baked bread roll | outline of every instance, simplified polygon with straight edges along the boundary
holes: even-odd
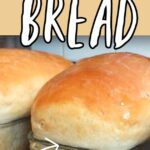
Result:
[[[0,49],[0,124],[2,124],[10,122],[14,120],[28,116],[29,116],[31,106],[36,95],[42,86],[50,79],[70,66],[71,66],[72,63],[59,56],[54,55],[46,53],[47,52],[42,52],[23,50],[18,50],[4,49]]]
[[[128,53],[110,53],[82,60],[75,65],[55,77],[44,86],[39,93],[32,107],[31,117],[32,123],[32,130],[35,138],[42,140],[46,137],[60,144],[73,147],[86,148],[92,150],[128,150],[140,144],[150,137],[150,62],[148,58],[136,54]]]

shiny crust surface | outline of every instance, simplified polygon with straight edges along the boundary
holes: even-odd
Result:
[[[128,150],[145,141],[150,135],[150,85],[150,60],[146,57],[130,53],[111,53],[109,54],[105,54],[82,60],[67,70],[57,76],[45,85],[39,93],[32,108],[32,129],[35,136],[39,139],[43,139],[45,136],[61,144],[76,147],[101,150]]]
[[[57,74],[61,72],[67,68],[71,66],[72,63],[59,56],[58,56],[44,52],[26,50],[12,49],[0,49],[0,124],[6,123],[29,115],[31,106],[36,95],[41,88],[48,80],[52,78]]]

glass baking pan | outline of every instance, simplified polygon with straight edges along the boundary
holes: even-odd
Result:
[[[28,136],[29,131],[31,131],[30,120],[30,118],[26,118],[18,120],[8,123],[4,124],[0,124],[0,150],[29,150],[29,144],[27,136]]]
[[[50,143],[36,139],[34,137],[32,133],[30,132],[28,136],[28,138],[30,142],[30,150],[40,150],[49,146],[51,146]],[[87,150],[89,149],[78,148],[65,146],[63,145],[59,145],[59,149],[57,150]],[[57,148],[51,148],[51,150],[55,150]]]
[[[40,140],[34,138],[33,134],[30,132],[30,135],[29,133],[28,138],[30,142],[30,150],[40,150],[46,147],[50,146],[50,143],[44,141],[40,141]],[[150,141],[148,141],[132,149],[133,150],[150,150]],[[89,149],[78,148],[65,146],[63,145],[59,145],[59,150],[87,150]],[[55,150],[55,148],[54,148],[50,150]]]

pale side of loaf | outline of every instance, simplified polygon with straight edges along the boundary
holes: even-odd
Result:
[[[83,60],[79,62],[74,66],[57,76],[45,85],[39,93],[32,108],[32,129],[35,137],[39,139],[49,138],[60,144],[76,147],[98,150],[128,150],[145,141],[150,135],[150,61],[148,58],[138,55],[130,53],[112,53],[110,54],[106,54]]]
[[[41,88],[48,80],[52,78],[57,74],[61,72],[66,69],[72,65],[72,63],[59,56],[54,55],[44,52],[33,51],[25,50],[21,50],[13,49],[15,50],[7,49],[0,49],[0,124],[10,122],[29,115],[31,106],[34,100],[34,99],[38,92]]]

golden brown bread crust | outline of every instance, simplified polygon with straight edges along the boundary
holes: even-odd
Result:
[[[92,149],[105,150],[127,150],[142,142],[150,136],[150,62],[148,58],[136,54],[128,53],[113,53],[109,54],[106,54],[83,60],[57,76],[46,84],[39,93],[34,104],[33,105],[31,114],[32,118],[32,129],[35,136],[40,139],[47,137],[61,144]]]
[[[25,116],[29,115],[31,105],[37,93],[40,89],[46,82],[57,74],[69,67],[72,63],[59,56],[54,55],[44,52],[34,51],[13,49],[0,49],[0,124],[9,122]]]

